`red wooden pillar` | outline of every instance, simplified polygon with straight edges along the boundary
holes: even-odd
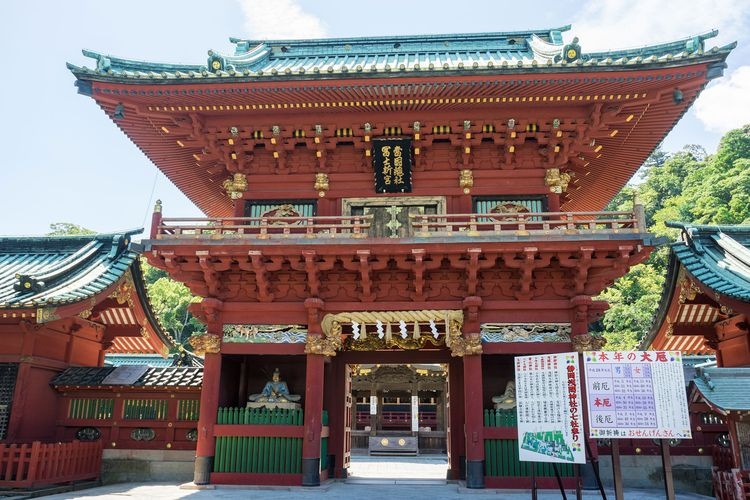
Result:
[[[345,440],[344,429],[347,424],[345,420],[346,409],[345,404],[346,389],[345,385],[346,373],[345,374],[346,362],[337,356],[332,361],[328,366],[332,388],[328,405],[330,435],[329,436],[329,452],[333,455],[334,471],[334,477],[339,478],[345,478],[347,474],[347,470],[344,463],[346,443]]]
[[[302,486],[320,486],[320,463],[322,426],[324,369],[325,355],[308,353],[306,357],[306,367],[304,411],[304,433],[302,451]],[[308,346],[314,344],[314,339],[322,336],[322,330],[320,325],[319,314],[323,307],[323,301],[317,298],[307,298],[305,304],[308,314]]]
[[[202,390],[201,389],[200,411],[198,425],[198,436],[194,474],[194,484],[208,484],[210,480],[210,474],[212,470],[215,451],[214,427],[218,409],[220,390],[221,368],[222,359],[220,353],[214,353],[206,352],[204,362]]]
[[[463,359],[464,405],[465,413],[466,477],[466,488],[484,488],[484,468],[483,409],[482,362],[481,355],[465,355]]]
[[[323,402],[323,381],[325,356],[317,354],[308,354],[306,366],[306,384],[304,414],[304,438],[302,452],[302,486],[320,486],[320,462]]]

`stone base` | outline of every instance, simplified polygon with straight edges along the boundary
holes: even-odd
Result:
[[[466,460],[466,487],[470,489],[482,489],[485,487],[484,476],[484,460],[476,461]]]
[[[139,450],[105,449],[102,457],[101,480],[103,484],[108,484],[124,482],[184,482],[193,481],[195,456],[195,450]]]
[[[295,410],[301,408],[301,404],[297,403],[289,402],[249,402],[246,404],[246,408],[258,408],[277,409],[275,408]]]
[[[712,491],[711,472],[712,460],[710,456],[688,456],[672,455],[672,462],[673,476],[676,493],[696,493],[710,496]],[[621,455],[621,466],[624,488],[640,488],[663,489],[663,471],[660,455]],[[613,483],[611,459],[610,455],[599,455],[599,471],[605,487],[612,487]]]
[[[302,458],[302,486],[308,487],[313,486],[320,486],[320,458]]]

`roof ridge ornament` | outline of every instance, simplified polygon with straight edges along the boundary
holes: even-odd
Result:
[[[571,63],[580,60],[584,60],[581,53],[581,47],[579,44],[579,37],[574,37],[570,43],[565,45],[562,50],[561,53],[554,57],[554,62],[560,62]]]

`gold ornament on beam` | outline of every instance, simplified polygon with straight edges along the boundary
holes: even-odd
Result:
[[[217,335],[205,333],[207,334],[192,335],[188,341],[193,348],[193,352],[197,355],[202,356],[208,353],[219,353],[221,345],[221,338]]]
[[[314,188],[318,193],[320,197],[324,197],[326,193],[329,189],[329,176],[325,173],[316,173],[315,179]]]
[[[606,345],[607,339],[600,336],[595,336],[589,333],[584,334],[574,335],[572,338],[572,346],[574,351],[581,353],[585,351],[599,351]]]
[[[459,185],[463,190],[464,194],[469,194],[474,184],[473,174],[472,170],[468,169],[461,169],[459,177]]]
[[[222,186],[232,200],[241,199],[248,186],[246,175],[241,173],[234,173],[232,177],[223,182]]]
[[[341,331],[341,325],[337,323],[333,325],[332,330],[326,333],[325,336],[317,335],[308,335],[306,340],[305,351],[306,354],[317,354],[332,357],[336,355],[336,352],[342,348]]]
[[[460,336],[453,339],[450,348],[452,357],[461,357],[471,355],[477,355],[482,354],[483,350],[482,351],[481,336],[478,334],[469,334],[467,337]]]
[[[559,168],[546,169],[545,180],[545,185],[549,187],[550,192],[558,194],[565,192],[572,177],[571,173],[561,173]]]

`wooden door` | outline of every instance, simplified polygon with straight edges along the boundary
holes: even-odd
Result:
[[[389,203],[385,199],[382,204],[370,204],[358,206],[352,205],[352,215],[372,215],[373,217],[368,233],[370,237],[391,238],[400,238],[412,236],[414,232],[412,225],[411,214],[436,214],[438,209],[437,203],[406,203],[396,199]]]
[[[342,466],[345,471],[349,468],[351,459],[351,434],[353,419],[353,399],[352,390],[351,367],[347,363],[345,366],[345,381],[344,385],[345,395],[344,428],[344,453]]]

